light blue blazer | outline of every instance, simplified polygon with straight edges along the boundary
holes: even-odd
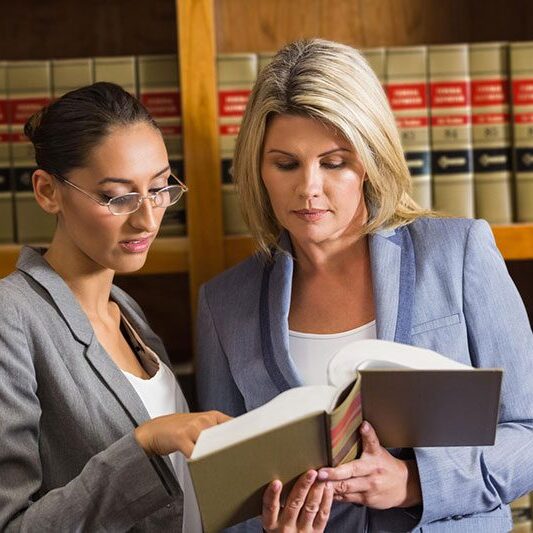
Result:
[[[479,367],[502,367],[504,371],[499,422],[495,446],[489,447],[421,448],[402,452],[413,453],[417,460],[424,503],[420,508],[377,511],[342,503],[334,506],[327,530],[337,533],[346,531],[503,532],[512,528],[508,502],[533,489],[533,337],[524,306],[495,244],[489,225],[481,220],[422,218],[402,228],[380,232],[369,237],[378,338],[429,348],[457,361]],[[197,385],[201,409],[219,409],[234,416],[264,404],[284,390],[303,384],[289,354],[288,317],[294,261],[289,253],[277,252],[272,264],[254,256],[213,279],[201,289],[199,305]],[[236,526],[235,531],[262,531],[257,520]],[[290,240],[284,234],[280,244],[290,252]]]

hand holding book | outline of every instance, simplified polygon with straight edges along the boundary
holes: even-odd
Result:
[[[318,473],[318,479],[332,481],[335,500],[353,503],[377,509],[386,509],[396,507],[410,507],[420,504],[422,500],[420,483],[416,461],[398,459],[391,455],[387,449],[383,448],[373,427],[367,422],[363,422],[360,429],[362,453],[359,459],[345,463],[333,468],[321,468]]]

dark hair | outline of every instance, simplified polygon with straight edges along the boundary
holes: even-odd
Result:
[[[54,175],[64,175],[73,169],[85,166],[91,150],[101,143],[114,127],[127,126],[143,121],[158,129],[157,124],[141,102],[118,85],[107,82],[99,82],[69,92],[31,116],[25,124],[24,133],[31,141],[35,149],[35,157],[38,167]]]

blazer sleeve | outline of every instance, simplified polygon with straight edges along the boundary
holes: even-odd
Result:
[[[38,394],[38,380],[33,362],[34,344],[13,296],[2,291],[2,315],[0,319],[0,373],[2,380],[0,397],[0,531],[30,531],[125,530],[165,505],[172,503],[175,498],[164,486],[151,461],[137,443],[132,431],[104,450],[92,457],[79,474],[66,485],[41,495],[43,481],[39,449],[39,422],[42,414]]]
[[[465,245],[463,275],[463,310],[468,334],[469,350],[472,364],[477,367],[499,367],[504,369],[501,396],[500,414],[495,445],[487,447],[425,448],[415,449],[423,496],[423,511],[419,525],[442,519],[460,519],[464,516],[490,511],[517,498],[533,489],[533,336],[523,302],[507,271],[504,261],[497,248],[489,225],[485,221],[477,220],[471,225]]]
[[[245,412],[244,400],[234,381],[229,365],[218,335],[206,293],[208,289],[205,285],[200,288],[199,295],[197,329],[196,374],[198,397],[199,405],[201,410],[210,410],[215,409],[223,412],[231,416],[237,416]]]

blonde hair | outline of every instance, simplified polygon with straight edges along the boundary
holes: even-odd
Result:
[[[236,145],[233,166],[233,173],[239,194],[243,216],[260,249],[270,255],[275,248],[282,229],[275,216],[260,172],[264,138],[269,118],[274,115],[291,114],[316,119],[338,131],[354,148],[362,163],[367,175],[364,188],[365,200],[369,216],[362,233],[367,234],[383,228],[395,228],[409,223],[419,217],[431,213],[420,208],[410,196],[411,179],[405,160],[394,118],[381,84],[361,54],[349,46],[320,39],[312,39],[293,42],[285,46],[259,74],[245,112]]]

